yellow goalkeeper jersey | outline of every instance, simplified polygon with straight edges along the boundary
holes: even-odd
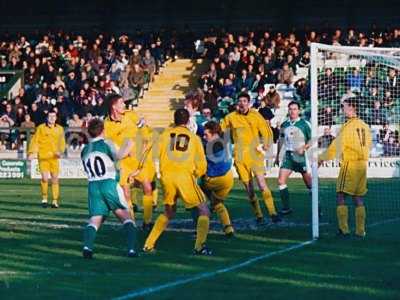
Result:
[[[267,146],[271,146],[273,142],[273,133],[269,125],[259,112],[254,109],[250,109],[247,114],[242,114],[236,111],[229,114],[221,121],[221,127],[223,131],[230,130],[231,137],[235,146],[235,155],[237,157],[239,149],[244,152],[254,149],[261,143]]]
[[[199,177],[205,174],[207,165],[202,143],[199,137],[193,133],[187,128],[183,126],[177,126],[166,129],[161,135],[159,142],[159,149],[160,171],[162,175],[166,174],[187,172],[197,177]]]
[[[325,152],[320,155],[319,160],[331,160],[338,157],[341,161],[367,161],[369,157],[369,153],[372,142],[371,132],[369,126],[363,121],[357,117],[352,117],[341,128],[337,136],[329,146]]]
[[[64,153],[66,145],[64,132],[63,127],[57,124],[50,126],[47,124],[40,124],[36,129],[36,131],[31,140],[28,151],[29,154],[37,153],[39,159],[49,159],[56,158],[55,155],[57,153]]]

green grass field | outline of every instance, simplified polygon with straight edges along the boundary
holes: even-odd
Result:
[[[214,251],[214,257],[192,257],[193,239],[190,230],[190,222],[175,224],[176,229],[164,233],[157,246],[157,253],[133,259],[125,258],[125,243],[121,229],[112,216],[99,233],[96,242],[95,259],[88,261],[81,259],[82,229],[87,217],[86,200],[86,182],[82,180],[64,180],[61,185],[62,205],[58,210],[41,208],[38,181],[28,180],[0,180],[0,299],[110,299],[131,294],[145,288],[154,288],[167,283],[183,280],[206,274],[204,278],[139,296],[139,299],[288,299],[295,297],[301,299],[400,299],[400,246],[399,181],[391,180],[371,180],[367,202],[368,220],[368,234],[365,240],[349,239],[345,240],[335,237],[335,216],[334,181],[326,180],[321,183],[321,204],[324,215],[321,221],[321,238],[316,242],[288,251],[289,247],[295,246],[310,239],[310,200],[300,181],[292,180],[289,184],[295,213],[278,226],[267,225],[257,229],[252,222],[251,211],[241,187],[237,183],[226,203],[232,217],[241,228],[233,239],[228,240],[218,232],[218,226],[214,225],[208,244]],[[215,271],[231,267],[266,254],[271,256],[233,270],[214,274]],[[176,220],[191,218],[181,207]],[[271,179],[271,186],[277,199],[277,187]],[[140,238],[142,244],[145,237],[143,233]],[[140,222],[142,217],[139,212],[137,217]]]

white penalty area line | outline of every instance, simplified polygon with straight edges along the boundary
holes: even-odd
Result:
[[[245,267],[253,264],[259,261],[275,256],[289,252],[298,249],[302,248],[313,243],[315,240],[310,240],[304,242],[293,245],[280,250],[275,251],[263,254],[244,261],[238,264],[235,264],[229,267],[220,269],[214,271],[202,273],[192,276],[178,280],[169,282],[156,286],[137,290],[129,292],[125,295],[112,299],[114,300],[122,300],[131,299],[139,297],[148,295],[162,290],[171,288],[182,285],[201,280],[210,278],[222,274],[234,271]]]

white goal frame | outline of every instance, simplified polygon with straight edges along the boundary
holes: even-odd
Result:
[[[383,58],[386,60],[385,64],[400,71],[400,48],[389,48],[367,47],[339,46],[329,45],[318,43],[311,43],[310,62],[311,104],[311,123],[312,137],[311,158],[312,190],[312,239],[319,239],[319,205],[318,201],[319,197],[318,159],[318,107],[319,102],[318,95],[318,84],[319,50],[335,52],[350,55],[358,55]],[[339,66],[344,61],[336,60],[335,63]],[[352,67],[350,59],[345,67]]]

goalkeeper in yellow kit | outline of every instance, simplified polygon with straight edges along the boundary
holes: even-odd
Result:
[[[345,196],[349,195],[352,197],[355,207],[356,230],[355,231],[356,236],[361,237],[365,237],[365,221],[366,215],[363,198],[367,191],[367,166],[372,139],[369,126],[357,116],[357,99],[350,98],[343,101],[343,110],[347,120],[341,129],[337,136],[324,153],[319,156],[319,164],[326,160],[331,160],[335,158],[339,158],[341,163],[340,171],[336,186],[337,198],[337,214],[339,231],[338,234],[344,236],[348,236],[350,232],[348,224],[348,208],[345,203]]]
[[[253,176],[255,176],[259,188],[262,193],[262,197],[270,215],[272,222],[276,223],[282,221],[277,213],[272,195],[267,185],[264,177],[265,171],[264,163],[265,157],[264,153],[272,147],[273,139],[273,134],[269,125],[257,111],[250,108],[250,96],[246,93],[241,93],[238,97],[237,111],[232,112],[225,117],[220,124],[223,131],[229,130],[234,146],[234,164],[240,179],[244,185],[246,190],[258,224],[263,223],[263,215],[254,191],[253,180]]]
[[[51,178],[53,199],[52,204],[52,208],[59,208],[59,197],[60,195],[58,174],[59,176],[59,160],[65,149],[65,140],[64,131],[62,127],[56,123],[57,117],[56,112],[52,111],[47,114],[47,122],[38,126],[30,143],[28,151],[28,159],[31,160],[37,155],[41,177],[42,206],[46,208],[48,204],[48,184],[49,178]]]
[[[181,198],[186,209],[192,210],[192,213],[198,215],[196,240],[194,250],[194,255],[211,255],[212,253],[205,244],[209,229],[209,217],[210,213],[203,193],[197,183],[197,179],[205,174],[207,165],[206,159],[200,138],[190,131],[188,127],[190,115],[186,109],[177,109],[174,114],[174,120],[175,126],[167,129],[161,134],[159,144],[159,153],[161,181],[163,187],[165,211],[157,219],[152,230],[146,240],[143,250],[146,252],[152,252],[159,237],[165,229],[171,219],[175,216],[177,205],[177,198]]]
[[[136,112],[126,110],[124,102],[122,97],[118,95],[111,95],[108,99],[109,113],[104,123],[105,133],[105,138],[111,140],[117,147],[121,147],[129,140],[134,142],[129,156],[121,160],[120,165],[121,172],[120,183],[124,191],[125,197],[128,201],[131,215],[133,219],[132,201],[130,189],[132,183],[138,183],[143,189],[143,228],[148,230],[151,226],[153,203],[153,197],[156,192],[154,181],[156,172],[152,157],[150,134],[150,129],[142,125]],[[135,172],[136,176],[130,176]]]

